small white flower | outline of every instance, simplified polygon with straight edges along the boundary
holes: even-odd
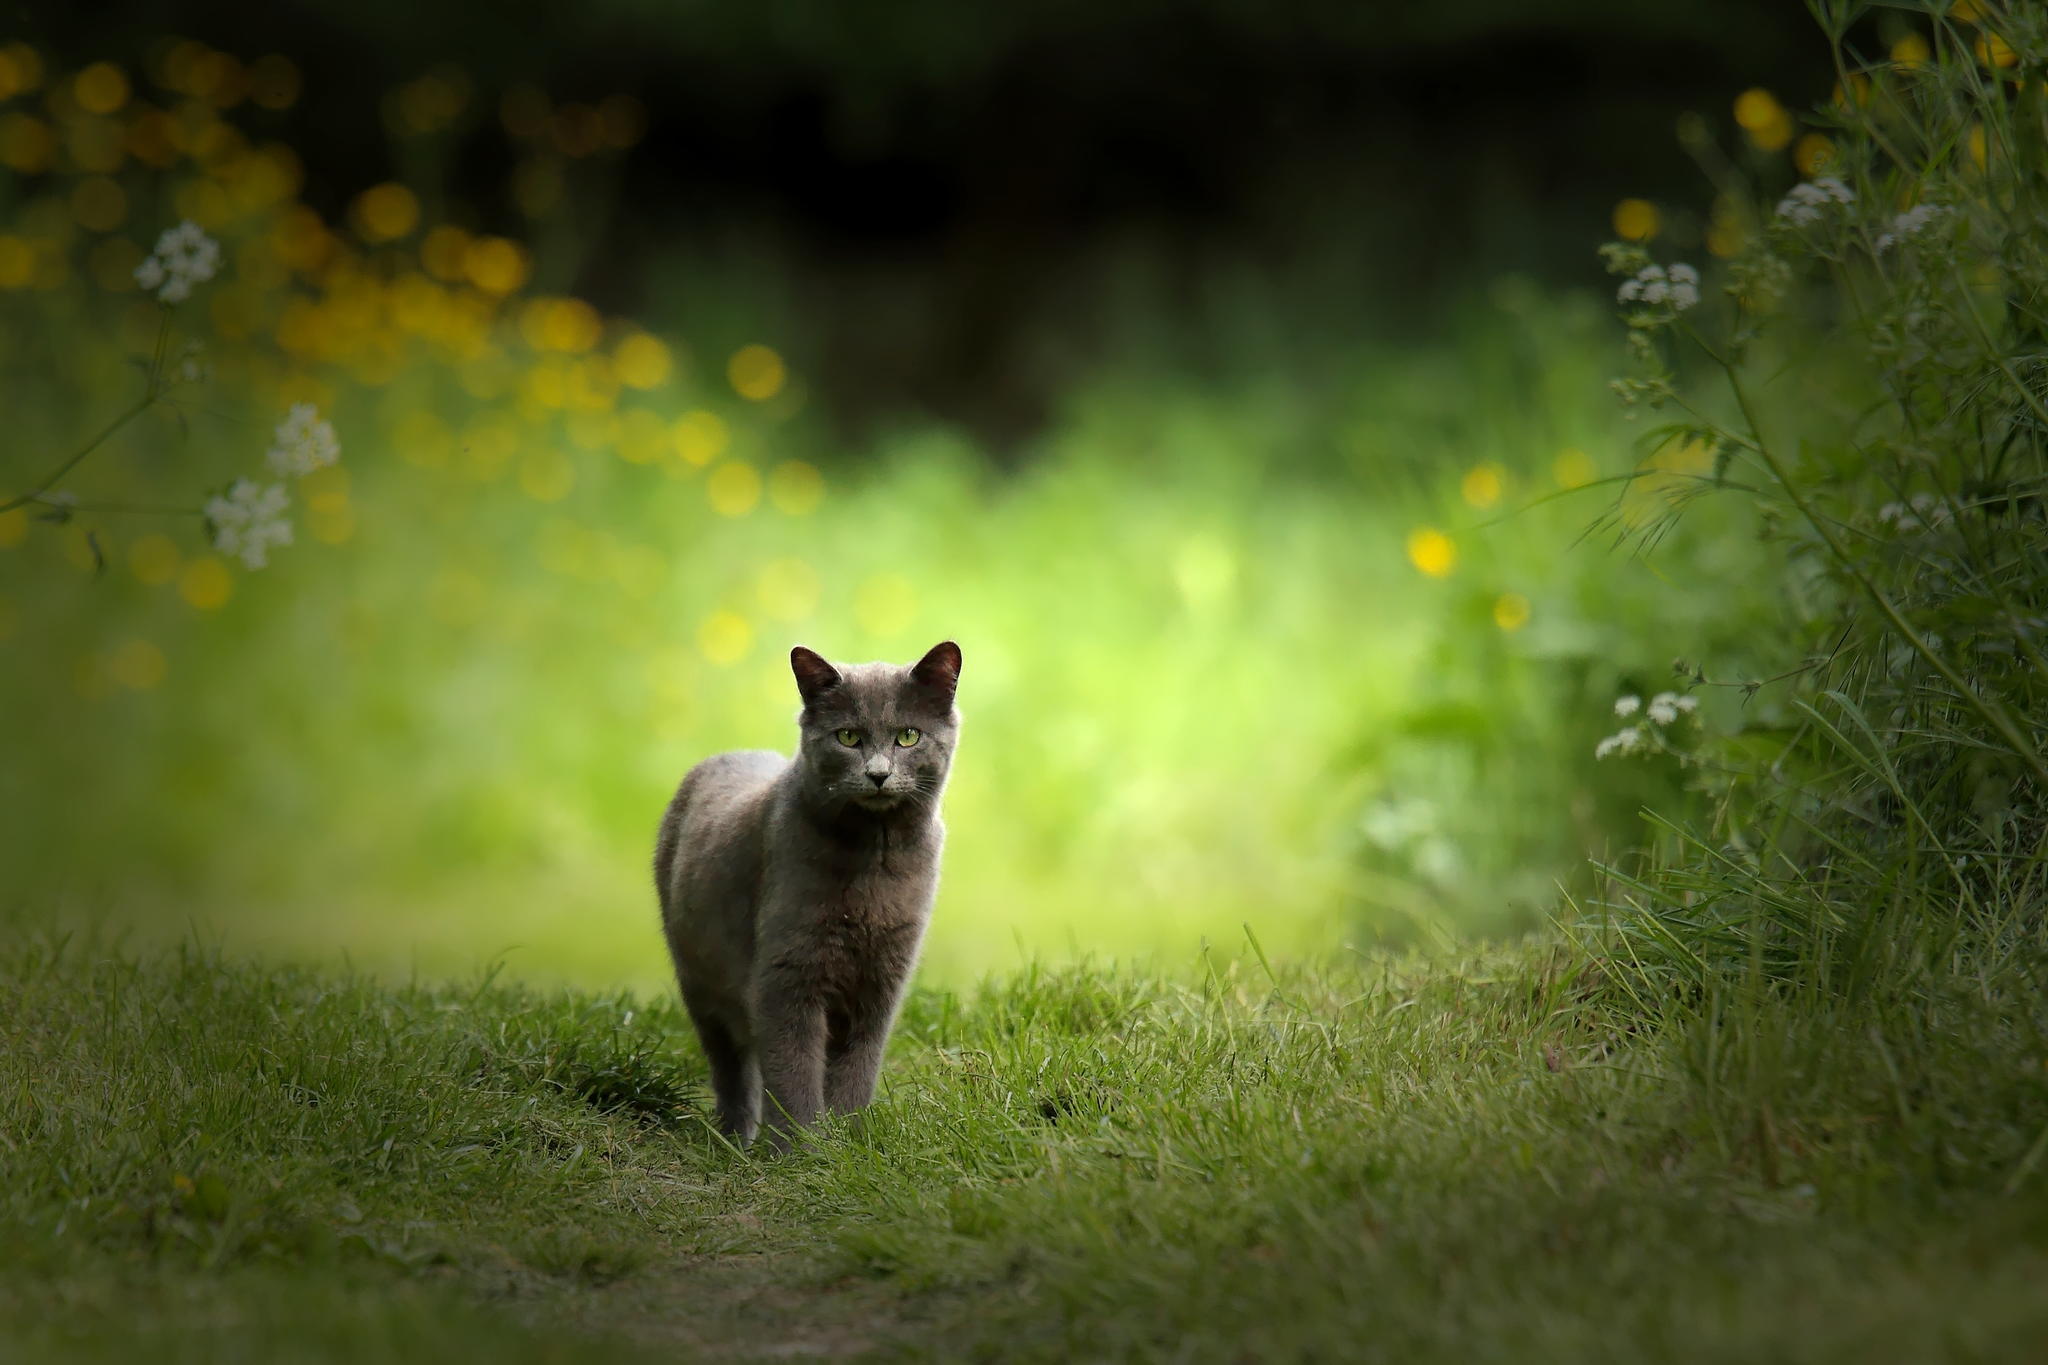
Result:
[[[224,496],[210,498],[203,511],[213,530],[213,543],[222,553],[238,557],[249,570],[265,567],[270,547],[289,545],[293,539],[293,529],[286,515],[288,496],[283,485],[259,485],[248,479],[239,479]]]
[[[1674,313],[1684,311],[1698,303],[1698,271],[1689,265],[1675,264],[1668,268],[1654,264],[1644,267],[1618,288],[1617,299],[1621,303],[1640,302],[1652,305],[1667,305]]]
[[[319,419],[315,404],[299,403],[292,406],[283,422],[276,428],[275,443],[267,453],[267,458],[273,469],[281,475],[305,476],[317,469],[336,462],[341,451],[332,423]]]
[[[1690,715],[1696,712],[1699,703],[1696,696],[1689,694],[1683,694],[1676,697],[1674,704],[1680,712]]]
[[[1879,235],[1874,244],[1876,253],[1882,255],[1894,246],[1916,236],[1933,222],[1951,211],[1945,206],[1934,204],[1920,204],[1895,216],[1889,231]]]
[[[175,303],[189,297],[193,285],[210,280],[218,271],[222,256],[220,245],[189,219],[165,231],[159,237],[152,255],[145,259],[134,272],[138,285],[145,290],[154,291],[160,301]]]
[[[1849,205],[1857,200],[1854,191],[1836,177],[1822,177],[1813,182],[1803,182],[1794,186],[1775,208],[1778,217],[1796,226],[1807,226],[1820,220],[1825,209],[1832,204]]]
[[[1627,755],[1638,751],[1644,746],[1644,732],[1642,726],[1628,726],[1600,741],[1595,750],[1596,761],[1618,754]]]
[[[1618,697],[1615,702],[1613,709],[1615,716],[1625,718],[1635,714],[1641,708],[1641,700],[1638,696],[1631,694]]]
[[[1946,524],[1951,518],[1950,509],[1940,500],[1927,492],[1913,494],[1909,500],[1888,502],[1879,508],[1876,515],[1879,521],[1901,531],[1931,530]]]
[[[1662,692],[1653,697],[1646,708],[1646,714],[1649,720],[1660,726],[1673,724],[1679,716],[1676,693]]]

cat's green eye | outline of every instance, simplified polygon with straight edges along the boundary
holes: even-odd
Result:
[[[857,747],[861,741],[860,731],[848,728],[839,730],[836,736],[839,742],[846,747]]]
[[[911,747],[918,743],[922,733],[914,728],[903,728],[897,733],[896,740],[897,745],[903,747]]]

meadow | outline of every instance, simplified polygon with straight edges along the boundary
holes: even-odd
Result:
[[[367,188],[332,226],[291,198],[297,162],[188,90],[175,105],[94,115],[69,104],[110,66],[51,81],[67,145],[102,127],[162,128],[168,167],[58,178],[20,211],[49,236],[7,239],[36,272],[15,280],[8,374],[34,400],[17,413],[24,478],[147,392],[154,401],[77,466],[65,504],[29,503],[0,514],[8,570],[6,708],[44,718],[9,763],[7,855],[30,918],[227,932],[245,948],[449,971],[502,951],[521,973],[591,985],[659,982],[644,864],[655,817],[688,764],[719,749],[789,744],[794,642],[843,658],[910,657],[949,634],[967,651],[970,749],[949,797],[957,832],[929,968],[953,985],[1036,952],[1187,955],[1252,923],[1279,950],[1520,930],[1540,922],[1587,859],[1634,842],[1639,805],[1680,798],[1676,765],[1593,763],[1614,696],[1664,687],[1674,655],[1705,651],[1734,668],[1777,603],[1739,505],[1709,509],[1647,562],[1606,535],[1580,545],[1643,459],[1672,461],[1603,391],[1620,354],[1607,308],[1506,275],[1455,312],[1441,346],[1364,345],[1297,373],[1284,346],[1209,380],[1126,356],[1076,388],[1021,470],[950,429],[917,421],[851,449],[803,403],[804,373],[775,338],[655,331],[530,283],[561,271],[520,243],[427,217],[428,196],[394,183]],[[198,505],[260,465],[273,423],[307,401],[335,426],[342,455],[295,484],[296,541],[253,570],[209,548]],[[175,305],[152,300],[128,274],[157,225],[184,213],[225,243],[224,275]],[[213,67],[183,49],[162,80],[202,81]],[[33,796],[60,784],[89,797],[92,818]],[[1652,479],[1624,511],[1648,519],[1672,491]],[[119,221],[77,219],[97,192],[122,196]],[[1228,317],[1248,337],[1269,319]]]
[[[572,292],[575,238],[547,214],[643,134],[630,99],[555,107],[531,91],[481,111],[459,81],[423,76],[383,105],[410,172],[315,214],[298,154],[263,131],[297,96],[292,63],[172,43],[137,69],[0,46],[4,367],[14,433],[0,499],[0,684],[9,936],[0,969],[0,1331],[29,1359],[312,1359],[861,1356],[919,1359],[2032,1360],[2041,1342],[2048,1078],[2041,897],[2048,609],[2044,336],[2048,14],[1990,2],[1922,11],[1815,5],[1840,81],[1826,106],[1797,114],[1760,89],[1678,132],[1713,184],[1707,205],[1616,204],[1605,286],[1494,273],[1442,307],[1435,336],[1305,356],[1245,297],[1223,310],[1233,361],[1210,373],[1127,347],[1077,383],[1021,456],[915,414],[854,440],[809,400],[801,323],[719,292],[680,261],[662,297],[707,298],[675,318],[607,317]],[[787,741],[787,645],[905,660],[947,636],[966,653],[945,884],[876,1107],[780,1158],[733,1150],[705,1122],[704,1070],[663,974],[644,862],[654,819],[678,774],[704,752]],[[532,234],[485,222],[435,181],[462,118],[496,120],[519,147]],[[283,489],[292,536],[249,551],[260,493]]]

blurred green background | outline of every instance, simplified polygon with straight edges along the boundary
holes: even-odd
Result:
[[[159,230],[189,216],[225,244],[223,273],[170,312],[171,348],[195,373],[60,484],[76,501],[0,512],[0,849],[8,914],[21,923],[116,921],[146,935],[200,930],[258,950],[446,972],[498,955],[520,976],[654,985],[665,977],[646,868],[655,821],[681,772],[710,751],[790,741],[789,645],[906,661],[946,636],[963,644],[966,733],[947,804],[952,839],[928,969],[953,982],[1029,958],[1149,956],[1190,963],[1205,942],[1293,953],[1524,930],[1641,832],[1639,808],[1683,802],[1683,774],[1667,761],[1594,762],[1616,695],[1667,686],[1674,658],[1778,662],[1781,595],[1739,507],[1702,507],[1643,558],[1612,535],[1662,516],[1692,458],[1613,403],[1623,348],[1592,247],[1619,232],[1683,260],[1727,253],[1735,224],[1677,138],[1772,195],[1816,152],[1795,110],[1828,94],[1818,45],[1799,6],[1456,6],[953,6],[605,4],[503,10],[391,5],[33,7],[0,53],[0,361],[8,418],[0,501],[25,490],[135,398],[164,314],[131,277]],[[261,459],[286,405],[306,400],[334,420],[343,460],[294,487],[296,543],[253,572],[211,552],[194,508]]]

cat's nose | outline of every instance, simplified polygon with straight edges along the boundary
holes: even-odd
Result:
[[[886,782],[889,774],[885,771],[870,771],[865,774],[876,788],[881,788]]]

